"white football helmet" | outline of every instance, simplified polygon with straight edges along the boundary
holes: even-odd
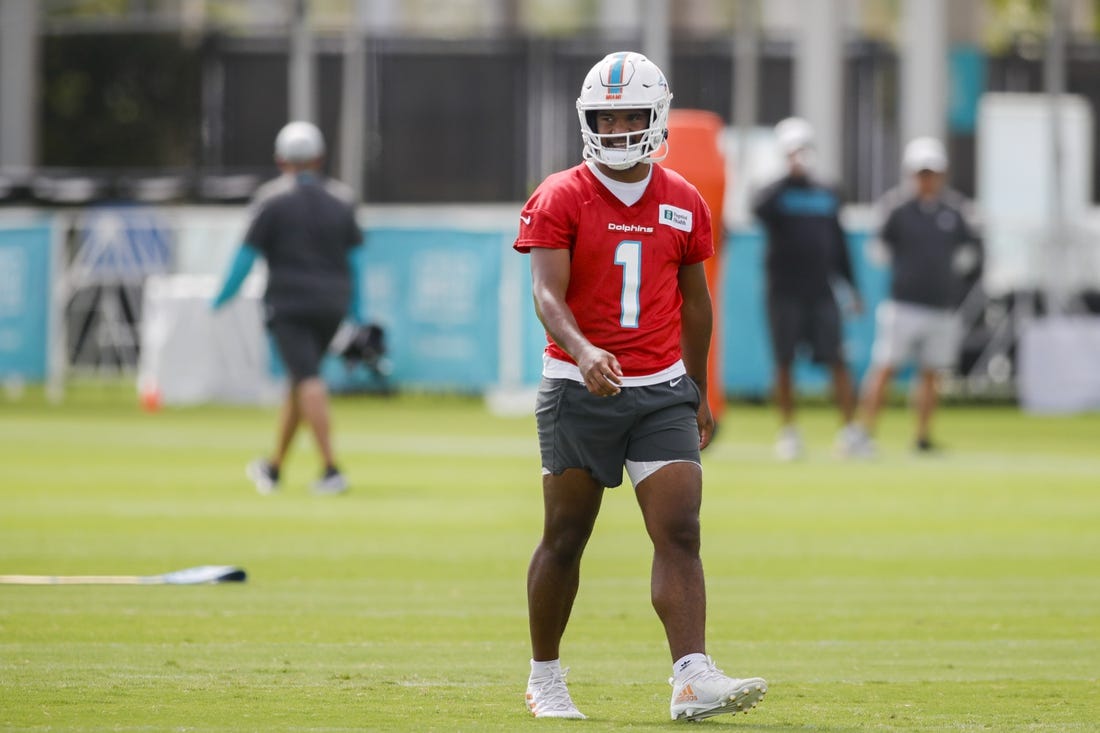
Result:
[[[616,170],[623,170],[640,163],[658,162],[667,156],[667,123],[672,96],[664,75],[658,67],[641,54],[633,52],[619,52],[608,55],[594,66],[587,75],[576,103],[584,147],[583,156]],[[598,135],[596,131],[596,111],[609,109],[645,109],[650,111],[649,127],[644,130],[622,134]],[[614,146],[615,141],[625,139],[627,145],[620,147]]]

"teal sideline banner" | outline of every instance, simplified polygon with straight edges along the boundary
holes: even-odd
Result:
[[[363,288],[366,316],[385,328],[394,385],[431,389],[481,392],[498,382],[499,312],[502,241],[504,234],[496,231],[486,232],[457,231],[452,229],[385,229],[368,229],[359,255],[363,257]],[[339,359],[329,359],[324,368],[324,379],[336,390],[369,386],[369,374],[348,371]]]
[[[362,249],[366,316],[385,327],[392,370],[388,381],[393,387],[479,393],[502,383],[502,361],[513,366],[521,386],[539,382],[545,335],[533,311],[528,258],[511,250],[512,231],[396,228],[367,228],[366,246]],[[52,231],[49,225],[0,229],[0,379],[46,380],[49,371]],[[771,392],[772,366],[764,307],[764,241],[758,228],[732,231],[725,246],[721,293],[723,388],[729,396],[764,397]],[[847,358],[858,378],[867,369],[874,332],[874,309],[888,291],[889,270],[873,265],[863,254],[869,233],[853,230],[849,235],[850,252],[864,306],[863,314],[849,314],[844,324]],[[369,387],[374,376],[348,369],[334,357],[325,364],[324,376],[336,391]],[[829,388],[826,370],[799,359],[795,373],[799,391],[824,393]],[[515,258],[506,278],[503,258]]]
[[[49,377],[50,351],[51,306],[53,294],[52,272],[55,265],[53,261],[53,235],[50,225],[35,225],[26,227],[0,229],[0,381],[19,380],[43,383]]]

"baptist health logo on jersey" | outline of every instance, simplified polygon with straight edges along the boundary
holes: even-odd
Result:
[[[659,223],[686,232],[691,232],[693,227],[693,214],[691,211],[667,204],[662,204],[659,208]]]

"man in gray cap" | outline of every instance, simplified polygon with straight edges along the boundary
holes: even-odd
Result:
[[[297,120],[283,127],[275,140],[275,159],[283,175],[261,187],[254,200],[250,225],[213,306],[216,310],[234,297],[258,256],[264,256],[269,271],[264,298],[266,325],[289,375],[290,387],[280,415],[275,449],[270,457],[258,459],[247,465],[246,473],[260,493],[268,494],[278,490],[282,465],[300,423],[305,422],[311,430],[323,463],[323,474],[313,485],[315,493],[330,494],[345,492],[348,485],[335,460],[331,442],[327,386],[319,374],[321,360],[343,319],[360,322],[358,257],[354,251],[363,241],[348,188],[321,175],[321,167],[325,150],[323,136],[315,125]]]
[[[936,449],[931,437],[931,423],[937,400],[937,373],[954,366],[958,351],[960,334],[955,309],[961,297],[963,277],[977,268],[980,257],[979,244],[964,215],[965,203],[960,195],[944,188],[948,161],[942,142],[925,136],[908,142],[903,157],[903,166],[911,178],[911,184],[886,198],[886,214],[878,237],[892,268],[890,297],[876,308],[876,336],[872,351],[872,367],[863,386],[862,421],[867,434],[872,435],[887,388],[899,368],[914,361],[918,369],[915,399],[917,418],[915,448],[922,453]],[[874,444],[868,438],[863,453],[874,454]]]

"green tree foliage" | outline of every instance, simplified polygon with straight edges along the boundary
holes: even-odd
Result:
[[[195,158],[199,128],[200,60],[197,50],[185,47],[177,34],[135,34],[90,34],[46,36],[43,43],[43,90],[40,113],[42,162],[47,166],[78,167],[188,167]]]

